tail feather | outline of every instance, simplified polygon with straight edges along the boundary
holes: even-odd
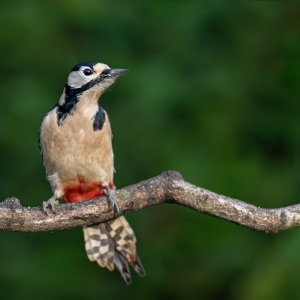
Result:
[[[132,281],[129,268],[128,263],[125,258],[120,252],[116,251],[115,253],[114,262],[121,275],[127,284],[130,284]]]
[[[136,255],[136,260],[132,262],[130,262],[130,263],[133,268],[141,277],[145,277],[146,275],[145,271],[143,267],[140,259],[137,253]]]
[[[135,244],[136,242],[136,238],[133,231],[124,217],[121,217],[115,220],[109,221],[108,221],[106,225],[107,228],[111,237],[112,237],[115,244],[116,249],[125,257],[128,262],[131,262],[135,260],[136,254],[136,248]],[[129,226],[130,230],[127,230]]]
[[[94,261],[97,260],[97,259],[101,244],[100,239],[99,231],[97,227],[97,226],[92,227],[90,226],[85,226],[84,229],[84,234],[85,246],[88,257],[90,261]]]
[[[110,238],[105,226],[105,223],[102,223],[97,226],[99,228],[100,232],[100,237],[101,245],[99,249],[97,260],[97,262],[102,268],[102,266],[106,267],[111,271],[115,270],[114,269],[114,244],[112,240]],[[99,230],[98,233],[99,235]]]
[[[114,245],[112,241],[109,237],[106,230],[104,224],[98,224],[96,225],[88,226],[84,226],[84,231],[85,246],[88,258],[92,261],[96,261],[102,267],[107,267],[110,271],[114,270],[113,255],[114,257]]]
[[[132,228],[123,216],[107,222],[84,227],[85,246],[88,257],[91,261],[96,261],[102,267],[107,267],[110,271],[114,270],[114,264],[119,271],[127,284],[131,284],[131,279],[128,262],[141,277],[146,275],[136,250],[136,238]]]

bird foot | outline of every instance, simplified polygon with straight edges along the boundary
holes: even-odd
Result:
[[[103,185],[105,195],[107,196],[109,204],[110,204],[111,208],[113,208],[115,213],[116,218],[119,214],[119,208],[117,202],[115,198],[116,187],[115,186],[111,189],[106,183],[105,185]]]
[[[43,201],[43,205],[42,203],[44,213],[47,214],[47,207],[50,207],[53,213],[56,213],[55,209],[55,205],[58,205],[59,203],[59,202],[54,195],[53,197],[52,197],[48,200],[47,201]]]

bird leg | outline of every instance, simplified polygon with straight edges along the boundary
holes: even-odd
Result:
[[[43,209],[44,213],[48,214],[47,213],[47,207],[50,207],[53,213],[57,213],[55,211],[55,205],[59,204],[59,201],[58,201],[56,196],[52,196],[49,200],[45,201],[43,201]]]
[[[116,200],[114,196],[115,194],[116,188],[115,186],[111,189],[108,184],[103,184],[104,192],[108,199],[108,201],[112,209],[113,207],[115,214],[116,218],[119,214],[119,208]]]

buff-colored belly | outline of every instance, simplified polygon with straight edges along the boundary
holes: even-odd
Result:
[[[103,183],[110,184],[113,180],[113,154],[111,142],[111,132],[108,119],[101,130],[93,132],[92,123],[85,120],[81,120],[82,122],[76,121],[76,119],[69,118],[66,123],[58,127],[56,120],[56,113],[51,111],[44,121],[46,126],[42,126],[41,137],[41,143],[43,154],[44,163],[48,174],[47,178],[51,185],[53,191],[57,196],[65,198],[64,194],[72,194],[70,198],[75,199],[75,190],[79,194],[85,194],[77,197],[81,201],[88,197],[89,199],[100,195],[103,191],[101,187]]]

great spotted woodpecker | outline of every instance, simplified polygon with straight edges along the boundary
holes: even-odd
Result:
[[[98,103],[99,98],[118,77],[128,72],[128,69],[111,69],[105,64],[94,62],[83,62],[75,66],[70,72],[62,94],[57,104],[44,117],[41,124],[39,144],[47,174],[47,179],[50,183],[54,195],[48,201],[42,202],[45,213],[49,205],[54,212],[57,199],[61,198],[69,202],[85,201],[98,196],[106,195],[111,206],[118,212],[118,207],[114,195],[115,188],[113,183],[114,163],[112,144],[112,133],[107,113]],[[107,222],[84,227],[85,248],[89,259],[96,262],[102,267],[106,267],[112,271],[115,265],[128,285],[131,280],[128,262],[141,277],[146,275],[136,250],[136,241],[135,234],[123,215],[122,216]]]

